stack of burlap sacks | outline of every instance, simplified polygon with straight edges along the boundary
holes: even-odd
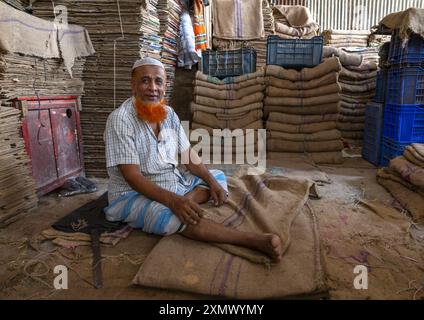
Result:
[[[347,51],[347,54],[355,55],[359,56],[361,63],[358,65],[347,64],[343,65],[339,78],[339,82],[342,89],[341,98],[342,99],[340,113],[337,126],[341,133],[344,140],[353,146],[362,146],[363,133],[365,117],[365,106],[375,95],[376,79],[378,68],[378,52],[372,48],[372,55],[367,48],[365,55],[361,54],[364,52]]]
[[[324,45],[327,45],[338,48],[349,47],[367,47],[369,38],[371,31],[367,30],[333,30],[324,30],[322,33],[324,39]]]
[[[328,59],[314,68],[305,68],[300,71],[283,69],[283,67],[272,65],[266,66],[266,78],[267,82],[266,95],[264,102],[264,113],[267,120],[266,124],[267,132],[267,150],[269,159],[278,159],[293,153],[301,154],[306,153],[316,163],[342,163],[342,152],[343,146],[340,134],[336,127],[339,109],[341,88],[338,83],[338,78],[341,67],[340,60],[336,57]]]
[[[231,50],[251,47],[255,49],[257,55],[256,58],[256,68],[258,69],[266,65],[266,49],[267,51],[266,42],[267,36],[274,34],[274,20],[272,10],[267,0],[262,0],[262,2],[258,1],[252,2],[254,10],[261,3],[261,7],[256,10],[261,10],[262,14],[261,17],[263,24],[263,34],[259,29],[256,36],[248,37],[250,39],[245,39],[243,35],[231,34],[232,35],[224,34],[218,30],[214,29],[213,46],[214,50]],[[222,16],[221,12],[226,11],[226,6],[217,6],[215,13],[218,16]],[[249,16],[245,16],[245,20],[247,24],[251,25],[254,23],[249,18]],[[253,0],[245,0],[249,2]],[[214,4],[215,7],[219,3]],[[227,29],[222,28],[223,31]]]
[[[303,6],[295,5],[297,6],[282,5],[278,5],[273,7],[273,12],[275,24],[275,34],[282,38],[287,39],[309,39],[313,37],[318,35],[319,25],[314,21],[308,8]]]
[[[400,204],[411,213],[415,222],[420,223],[424,223],[424,144],[413,143],[405,148],[403,156],[396,157],[390,161],[389,167],[381,168],[377,173],[377,179],[378,183],[385,187]]]
[[[263,129],[263,103],[265,84],[264,71],[262,69],[256,72],[236,77],[229,77],[222,80],[214,77],[208,76],[198,71],[194,81],[194,95],[191,109],[193,116],[192,129],[205,129],[213,136],[213,129],[244,129],[259,129]],[[235,145],[232,149],[233,154],[244,153],[244,149],[238,151]]]

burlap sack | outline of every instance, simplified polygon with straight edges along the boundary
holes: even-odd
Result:
[[[424,223],[424,197],[418,193],[411,190],[405,186],[401,183],[397,182],[391,178],[392,174],[387,168],[381,168],[377,173],[377,182],[387,189],[398,202],[406,209],[410,212],[412,216],[414,221],[418,223]]]
[[[371,83],[375,83],[376,81],[376,79],[374,78],[359,80],[354,80],[350,79],[350,80],[346,78],[343,78],[339,79],[340,84],[341,83],[353,85],[366,85]]]
[[[366,105],[365,103],[360,103],[356,102],[352,103],[353,102],[347,102],[343,100],[343,94],[342,97],[342,101],[341,99],[340,105],[342,108],[356,110],[361,109],[365,109]]]
[[[362,80],[367,79],[376,78],[377,74],[377,71],[365,72],[358,72],[352,71],[342,66],[339,77],[342,79],[346,78],[347,79]]]
[[[252,104],[258,102],[262,102],[264,95],[261,91],[247,96],[242,97],[241,99],[233,100],[217,100],[213,98],[205,97],[197,95],[194,98],[194,103],[207,106],[218,108],[237,108]]]
[[[358,116],[360,117],[365,115],[365,107],[363,108],[352,109],[341,107],[340,110],[340,114],[346,116]]]
[[[309,133],[305,134],[299,133],[288,133],[277,131],[271,130],[267,132],[267,139],[272,139],[290,141],[301,141],[299,142],[308,141],[320,141],[337,140],[341,139],[341,135],[339,131],[335,129],[331,130],[320,131],[315,133]]]
[[[357,54],[351,54],[337,48],[329,46],[324,46],[323,49],[323,58],[326,58],[334,56],[338,57],[340,61],[343,66],[350,66],[348,65],[359,66],[362,62],[362,56]]]
[[[343,144],[341,140],[317,141],[284,141],[284,140],[269,138],[271,139],[267,139],[267,150],[273,152],[293,152],[297,153],[310,152],[326,152],[341,151],[343,148]]]
[[[399,35],[401,39],[408,39],[411,31],[421,35],[421,37],[424,37],[424,9],[414,8],[412,7],[408,9],[400,12],[392,13],[384,17],[378,24],[383,25],[391,29],[400,29]]]
[[[305,90],[317,88],[338,82],[338,72],[331,72],[326,74],[321,77],[307,81],[293,81],[285,79],[275,78],[277,77],[269,76],[265,77],[268,86],[272,86],[278,88],[294,90]]]
[[[349,115],[351,116],[340,114],[338,118],[339,123],[340,122],[349,123],[363,123],[365,122],[365,118],[364,116],[360,116],[354,115],[355,116]]]
[[[342,137],[344,138],[356,140],[359,139],[363,139],[363,130],[357,131],[345,131],[338,128],[341,133]]]
[[[227,77],[223,79],[219,79],[219,78],[207,75],[199,71],[196,72],[195,79],[215,84],[220,85],[241,83],[252,79],[263,78],[265,74],[264,73],[264,69],[260,69],[253,73],[246,74],[234,77]]]
[[[226,119],[222,119],[222,117],[208,113],[200,111],[195,111],[193,114],[193,121],[197,123],[206,125],[210,127],[217,128],[222,128],[222,129],[226,128],[233,129],[242,128],[249,124],[261,119],[263,115],[262,110],[258,109],[249,112],[242,115],[238,115],[235,117]]]
[[[243,128],[237,128],[240,129],[262,129],[264,128],[263,121],[261,120],[259,120],[247,125]],[[208,131],[210,135],[213,135],[213,130],[219,128],[214,128],[201,124],[195,123],[197,122],[192,122],[192,126],[191,124],[192,129],[204,129]]]
[[[298,5],[274,5],[273,8],[273,13],[275,21],[281,22],[290,27],[297,29],[297,34],[292,34],[299,36],[313,32],[318,32],[319,26],[314,20],[308,8],[304,6]]]
[[[316,115],[297,115],[274,112],[270,112],[268,119],[270,121],[277,122],[289,124],[305,124],[323,122],[331,121],[335,121],[339,118],[337,113],[330,114]]]
[[[362,56],[363,58],[363,62],[358,66],[346,66],[345,68],[350,71],[362,73],[364,73],[372,71],[377,71],[378,69],[378,53],[375,53],[369,56],[373,58],[367,58],[367,56],[363,54]]]
[[[255,93],[261,92],[265,89],[265,85],[258,84],[253,86],[246,87],[238,90],[226,90],[207,88],[209,87],[198,86],[194,87],[194,94],[200,96],[212,98],[220,100],[237,100]]]
[[[368,35],[372,32],[369,30],[352,30],[332,29],[328,29],[323,31],[322,30],[322,35],[326,38],[330,38],[335,35],[343,35],[347,37],[353,34],[358,35]]]
[[[270,106],[274,105],[277,106],[304,106],[323,105],[338,102],[340,101],[340,96],[337,92],[332,94],[325,95],[314,97],[306,98],[284,97],[273,97],[267,96],[264,100],[264,104]]]
[[[364,93],[362,97],[358,95],[357,96],[347,95],[343,93],[344,94],[340,94],[341,100],[349,104],[365,104],[371,100],[375,95],[375,93],[366,94]]]
[[[291,27],[286,24],[276,21],[275,24],[275,33],[281,37],[282,38],[291,39],[295,39],[299,38],[304,39],[309,39],[317,35],[317,31],[310,28],[306,29],[300,28],[295,28]]]
[[[366,34],[352,34],[354,33],[347,35],[336,34],[332,34],[330,39],[328,40],[361,40],[368,41],[369,36]],[[352,32],[354,32],[353,30]]]
[[[378,176],[384,179],[392,180],[394,182],[401,184],[409,190],[419,194],[420,196],[424,197],[424,189],[416,186],[411,183],[405,179],[397,172],[388,167],[381,168],[377,173]]]
[[[280,66],[272,65],[267,65],[265,71],[267,76],[272,76],[277,78],[284,79],[292,81],[308,81],[314,79],[319,78],[329,73],[334,72],[338,72],[342,69],[340,62],[337,57],[332,57],[315,67],[311,68],[303,68],[300,72],[292,69],[286,69]]]
[[[338,152],[330,152],[304,153],[304,157],[312,161],[317,164],[343,164],[343,159],[342,154],[339,150]],[[284,160],[292,157],[294,153],[280,152],[267,152],[267,159],[274,160]]]
[[[344,82],[340,82],[340,86],[343,91],[344,92],[361,93],[370,91],[375,90],[376,86],[376,85],[375,81],[367,83],[355,85],[343,83]]]
[[[336,129],[336,121],[330,121],[317,123],[313,123],[297,125],[281,123],[280,122],[266,121],[266,129],[271,130],[289,133],[313,133],[321,131],[328,130]]]
[[[339,93],[341,90],[339,83],[332,83],[334,84],[324,85],[319,88],[295,90],[285,89],[268,85],[266,89],[266,95],[270,97],[288,97],[301,98],[316,97],[325,95],[329,95],[335,93]]]
[[[264,25],[262,13],[262,1],[252,0],[245,0],[241,2],[229,0],[214,1],[212,8],[213,12],[213,36],[223,39],[247,40],[263,38],[265,35]]]
[[[266,118],[270,112],[280,112],[289,114],[304,115],[314,115],[331,114],[339,112],[339,103],[334,103],[330,104],[315,106],[305,106],[301,107],[295,106],[272,106],[264,105],[264,114]]]
[[[424,167],[424,144],[418,144],[414,143],[416,144],[409,145],[405,148],[404,152],[404,156],[407,160],[416,165],[422,168]]]
[[[339,130],[346,131],[356,131],[363,130],[365,125],[364,125],[363,121],[362,123],[341,122],[337,122],[337,127]]]
[[[223,107],[219,108],[208,106],[197,104],[193,102],[192,102],[190,106],[191,106],[191,111],[193,112],[198,111],[202,111],[207,113],[216,114],[217,114],[240,115],[253,110],[262,109],[264,105],[260,102],[250,104],[237,108],[229,108]]]
[[[265,77],[258,77],[256,78],[247,80],[242,82],[225,84],[218,84],[211,82],[201,80],[197,79],[193,81],[193,83],[194,87],[198,87],[197,86],[209,88],[216,90],[239,90],[248,87],[258,85],[265,84]]]
[[[268,266],[248,261],[254,256],[257,260],[268,262],[266,257],[253,251],[233,246],[217,246],[185,238],[179,234],[162,238],[146,259],[133,281],[134,284],[169,289],[173,289],[237,299],[279,298],[320,291],[323,287],[323,276],[320,249],[315,216],[309,208],[305,206],[312,183],[307,180],[298,180],[275,176],[259,176],[251,175],[238,178],[229,178],[230,198],[229,204],[216,208],[209,205],[203,205],[207,212],[207,217],[228,227],[243,230],[278,233],[283,240],[284,252],[282,262]]]
[[[403,156],[400,156],[395,158],[390,161],[389,168],[393,171],[398,173],[403,179],[417,187],[424,189],[424,168],[417,166],[410,162]]]

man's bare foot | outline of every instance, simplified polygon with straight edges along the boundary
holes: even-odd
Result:
[[[282,245],[281,240],[279,236],[275,234],[263,234],[262,241],[261,239],[258,243],[257,249],[261,251],[267,255],[275,262],[280,262],[282,258]]]

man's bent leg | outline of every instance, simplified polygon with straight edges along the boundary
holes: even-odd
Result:
[[[225,227],[210,220],[202,218],[197,225],[187,225],[185,229],[180,233],[189,238],[200,241],[233,244],[261,251],[275,261],[281,261],[282,247],[281,240],[278,235],[272,234],[263,234],[248,232],[244,232]]]
[[[210,189],[202,187],[195,187],[194,190],[193,190],[184,196],[190,199],[199,204],[201,204],[207,202],[210,198]]]

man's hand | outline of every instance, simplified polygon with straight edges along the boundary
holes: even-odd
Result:
[[[227,194],[226,192],[219,183],[215,181],[216,182],[211,183],[210,186],[210,194],[214,201],[215,206],[221,206],[222,204],[227,202]]]
[[[171,198],[169,207],[176,216],[180,219],[182,223],[187,224],[197,224],[201,218],[200,214],[202,210],[198,204],[192,200],[182,196],[176,195]]]

